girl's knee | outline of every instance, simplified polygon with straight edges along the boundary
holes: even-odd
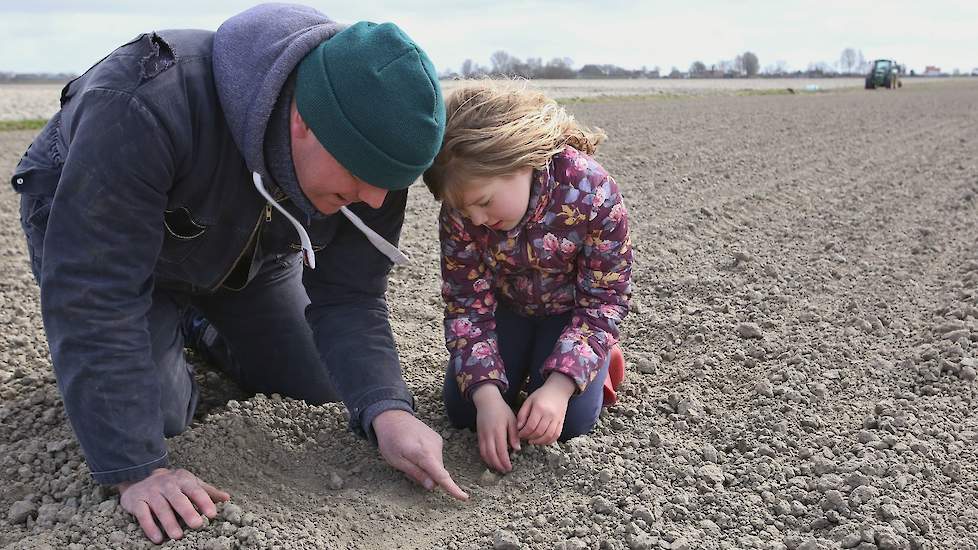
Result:
[[[445,411],[450,423],[454,428],[458,429],[467,428],[474,429],[476,425],[476,411],[474,405],[471,403],[450,402],[445,399]]]
[[[457,411],[447,411],[447,416],[452,427],[456,429],[465,429],[476,430],[475,414],[470,415]]]
[[[474,404],[470,401],[466,400],[459,390],[456,382],[453,377],[446,377],[446,381],[443,390],[443,401],[447,417],[454,428],[474,428],[476,424],[476,410]]]
[[[596,425],[600,414],[600,407],[594,414],[586,415],[578,415],[573,418],[569,417],[565,418],[565,422],[561,434],[557,440],[565,442],[576,437],[590,433]]]
[[[601,414],[603,401],[603,377],[598,377],[588,388],[584,393],[572,398],[569,402],[565,417],[563,430],[558,441],[566,441],[575,437],[589,433],[594,429]]]

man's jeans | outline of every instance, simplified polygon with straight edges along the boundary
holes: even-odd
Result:
[[[529,318],[521,316],[500,305],[495,314],[498,349],[504,364],[509,387],[503,395],[506,402],[515,409],[520,391],[524,390],[529,394],[541,387],[544,382],[542,367],[545,360],[552,352],[559,336],[570,320],[572,313],[541,318]],[[599,373],[583,393],[573,396],[569,400],[563,428],[558,440],[564,441],[591,431],[596,423],[603,404],[603,384],[608,372],[608,361],[606,360]],[[465,398],[460,392],[453,368],[449,365],[447,369],[443,391],[443,397],[449,419],[455,427],[476,429],[476,409],[473,402]]]
[[[313,404],[336,401],[337,397],[313,339],[313,335],[304,313],[309,301],[302,283],[302,266],[298,253],[267,261],[253,280],[241,291],[223,289],[214,294],[194,295],[156,290],[149,316],[154,358],[158,368],[162,392],[162,405],[166,437],[182,432],[190,423],[196,406],[198,392],[191,367],[184,357],[184,336],[180,322],[189,306],[196,308],[218,332],[218,338],[205,338],[203,353],[250,393],[277,393]]]

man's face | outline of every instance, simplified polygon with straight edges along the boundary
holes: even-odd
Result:
[[[370,184],[354,176],[337,161],[321,144],[311,130],[304,122],[293,104],[290,120],[290,127],[292,146],[292,157],[299,185],[302,191],[317,209],[324,214],[335,214],[343,206],[356,202],[365,202],[373,208],[380,208],[384,201],[388,191]]]

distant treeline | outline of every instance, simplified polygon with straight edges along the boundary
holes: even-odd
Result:
[[[77,77],[77,74],[67,73],[22,73],[4,72],[0,71],[0,83],[63,83]]]
[[[555,58],[546,63],[540,58],[528,58],[524,61],[519,58],[501,50],[491,54],[489,66],[480,65],[467,58],[457,72],[450,68],[442,73],[441,78],[516,77],[530,79],[584,79],[693,78],[811,77],[861,76],[867,73],[872,63],[865,58],[861,50],[846,48],[842,52],[838,61],[833,63],[821,62],[810,62],[805,70],[790,70],[786,62],[779,60],[762,68],[757,55],[749,51],[736,55],[733,59],[721,60],[709,65],[701,61],[694,61],[686,71],[674,66],[667,72],[656,66],[632,70],[611,64],[588,64],[576,69],[570,57]]]
[[[658,66],[628,69],[612,64],[587,64],[575,69],[572,59],[567,57],[554,58],[545,63],[540,57],[523,60],[502,50],[497,51],[490,56],[490,66],[483,66],[470,59],[464,61],[458,71],[448,68],[439,75],[444,79],[492,77],[513,77],[529,79],[626,79],[649,78],[710,78],[799,77],[816,78],[866,75],[869,71],[873,61],[865,59],[862,51],[854,48],[845,48],[836,62],[812,62],[803,70],[791,70],[785,61],[779,60],[762,68],[757,55],[750,51],[710,64],[695,60],[685,71],[673,66],[667,73]],[[0,71],[0,83],[49,83],[66,82],[78,76],[71,73],[16,73]],[[939,69],[928,67],[927,74],[941,74]],[[897,65],[900,72],[906,72],[905,66]],[[978,76],[978,67],[971,74]],[[956,70],[952,73],[956,76],[960,72]],[[914,71],[909,71],[910,76],[914,76]]]

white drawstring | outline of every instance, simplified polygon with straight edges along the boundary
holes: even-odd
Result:
[[[402,252],[369,227],[355,214],[344,206],[339,209],[344,215],[357,229],[363,233],[371,244],[397,265],[403,265],[409,263],[410,259]],[[254,171],[253,176],[255,187],[268,202],[288,219],[299,234],[304,261],[310,268],[315,269],[315,254],[309,237],[303,226],[271,197],[265,188],[260,175]]]
[[[299,235],[303,257],[305,264],[315,270],[315,254],[308,234],[300,223],[273,199],[264,187],[261,176],[257,172],[253,172],[254,185],[259,192],[267,201],[272,206],[285,216],[291,223]]]
[[[369,227],[357,216],[345,206],[341,206],[340,210],[367,238],[375,247],[392,261],[395,265],[404,265],[410,262],[409,257]]]

